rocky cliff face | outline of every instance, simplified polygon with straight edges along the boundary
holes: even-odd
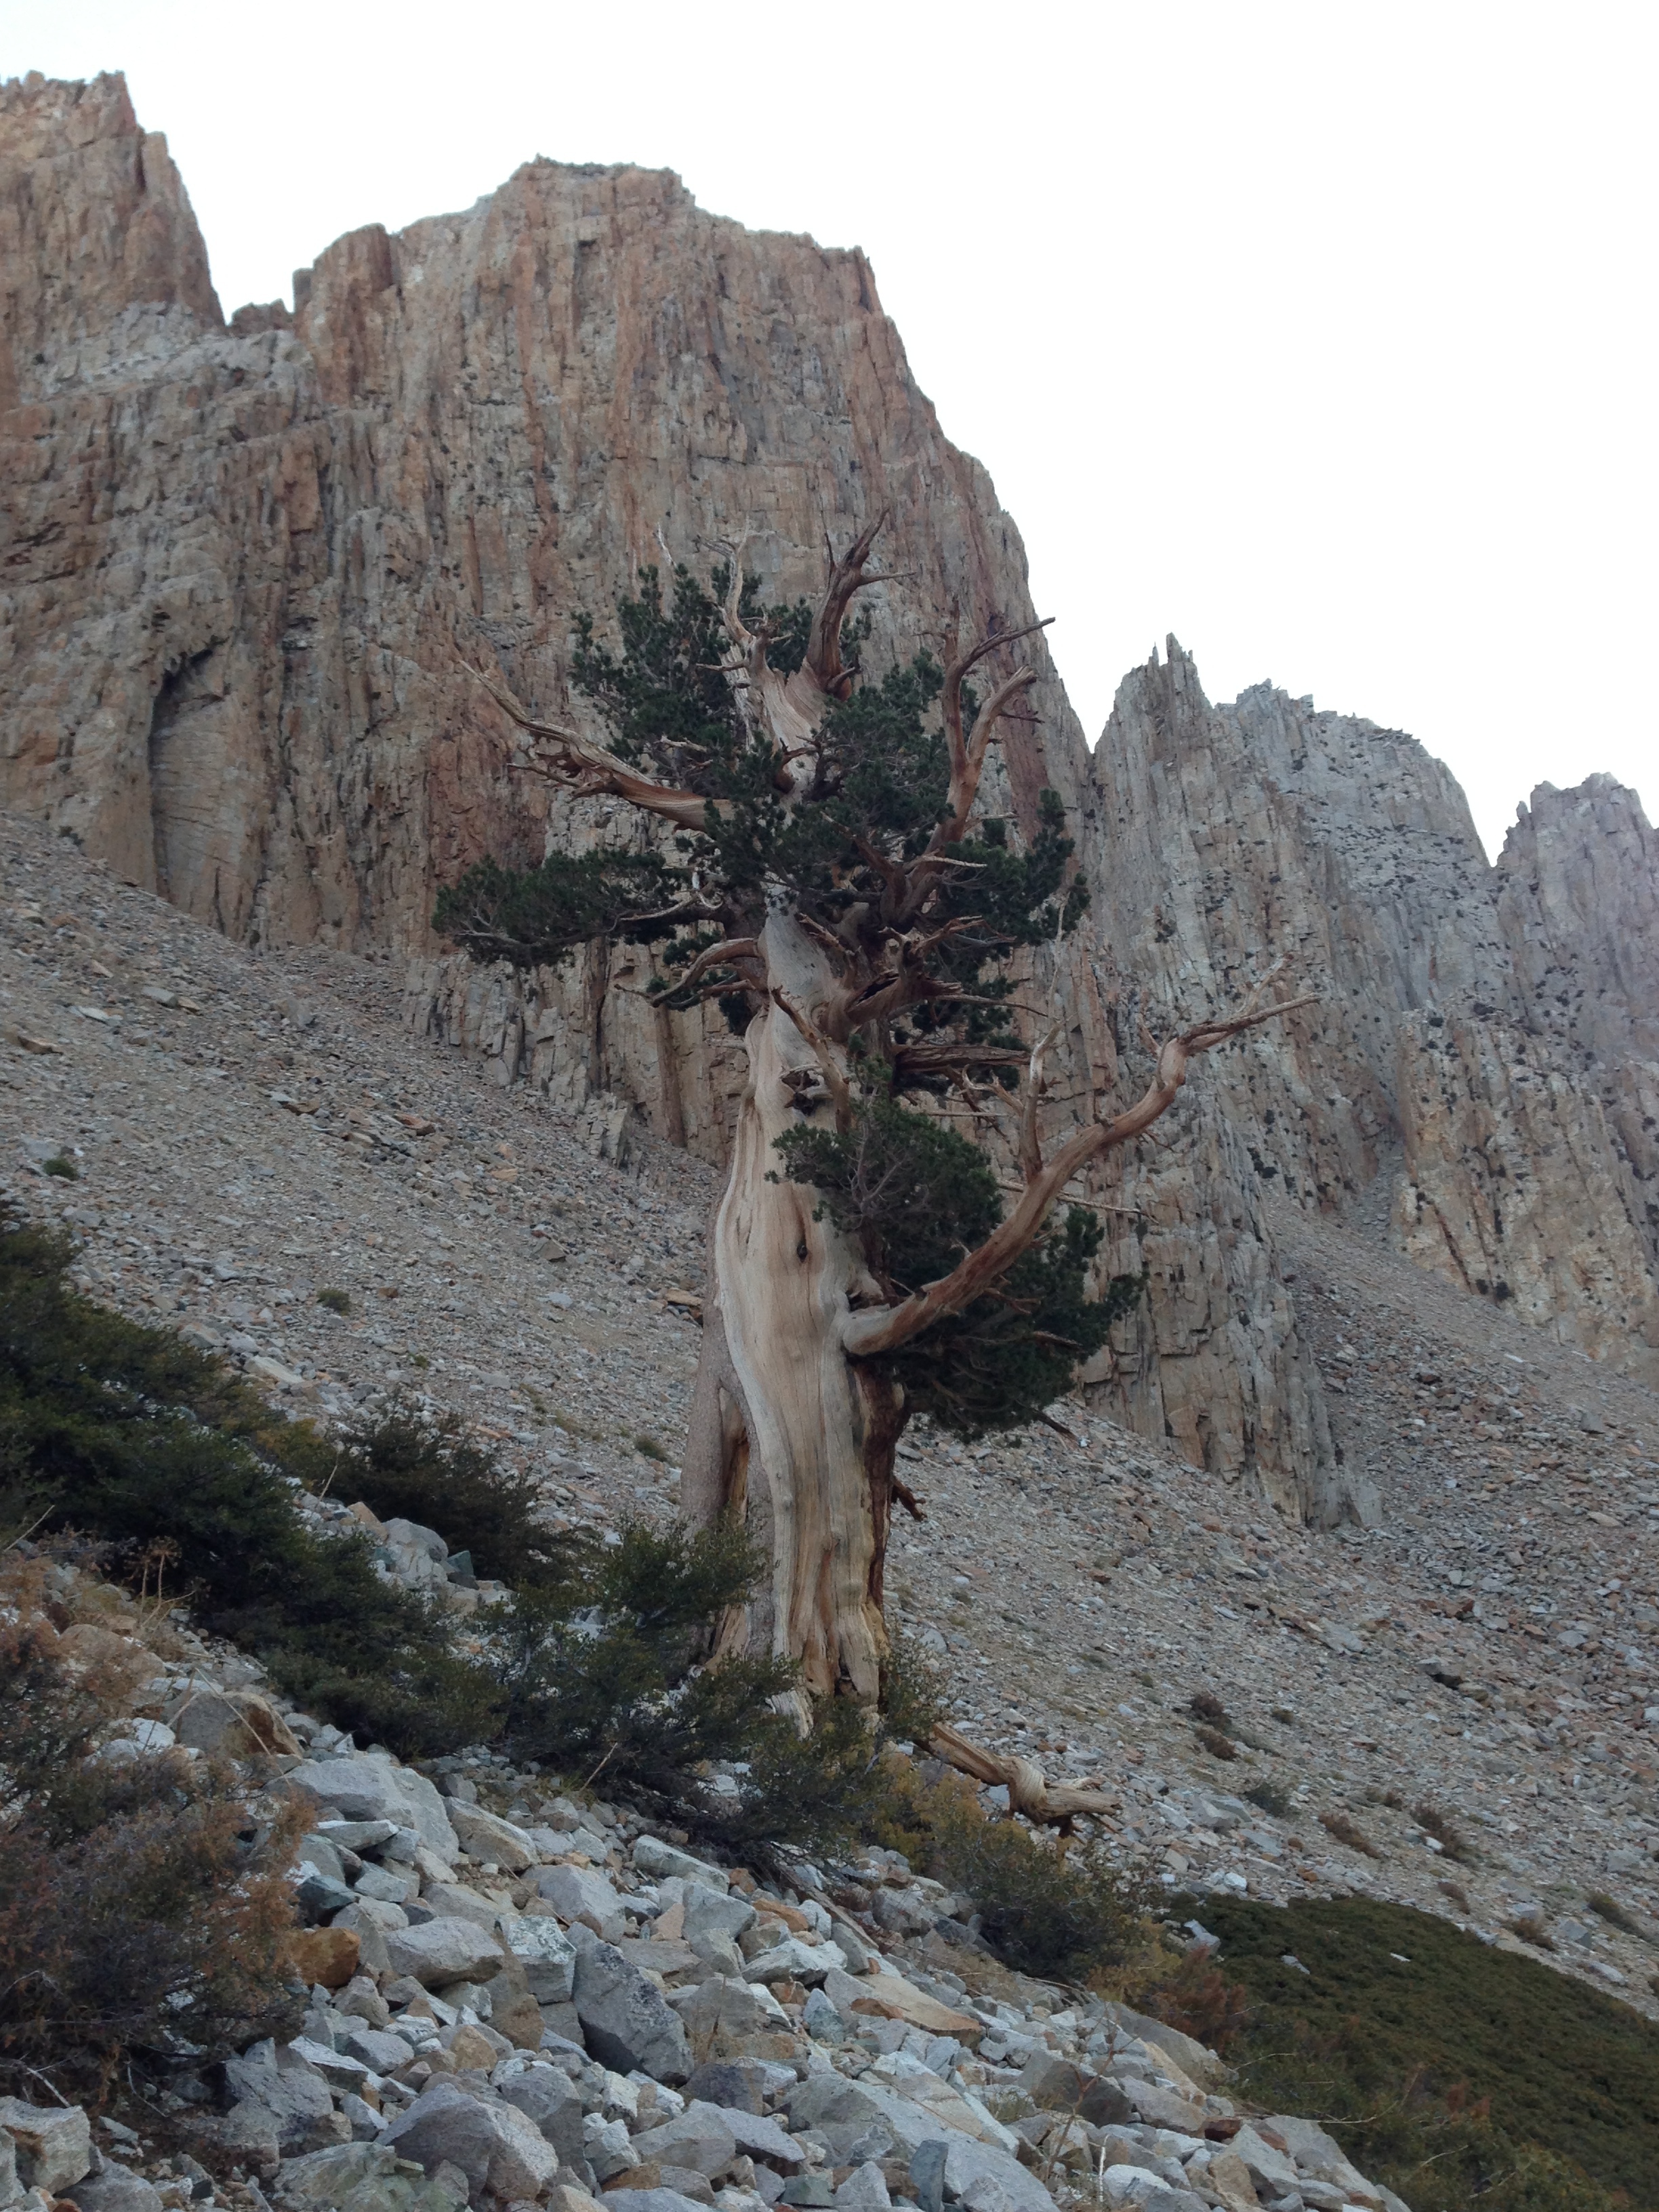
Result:
[[[1258,686],[1228,707],[1207,702],[1190,658],[1171,640],[1167,655],[1127,678],[1092,766],[1091,876],[1099,887],[1112,992],[1194,1012],[1238,991],[1279,957],[1321,1003],[1216,1062],[1210,1077],[1261,1186],[1298,1206],[1385,1219],[1409,1256],[1593,1353],[1649,1376],[1659,1373],[1659,844],[1632,793],[1600,775],[1568,794],[1541,787],[1493,866],[1486,863],[1460,790],[1412,738]]]
[[[318,941],[411,957],[413,1020],[592,1118],[596,1145],[624,1144],[629,1115],[716,1159],[745,1066],[724,1030],[648,1009],[627,954],[521,979],[446,961],[427,927],[435,888],[483,852],[526,861],[548,847],[631,834],[599,804],[554,803],[508,773],[506,732],[460,663],[489,665],[542,711],[581,720],[567,678],[574,617],[604,618],[644,563],[707,562],[738,529],[770,594],[814,589],[826,531],[840,543],[882,509],[899,588],[873,595],[881,647],[907,653],[940,608],[1030,620],[1022,544],[982,469],[949,444],[913,380],[863,258],[709,217],[668,173],[532,163],[466,214],[344,237],[295,281],[296,305],[219,313],[198,233],[163,142],[139,131],[120,79],[0,89],[0,181],[9,277],[0,428],[8,483],[0,801],[67,831],[123,875],[252,945]],[[1155,1028],[1233,991],[1281,947],[1327,994],[1312,1019],[1204,1071],[1176,1146],[1112,1169],[1113,1265],[1150,1270],[1151,1304],[1096,1381],[1124,1420],[1302,1512],[1340,1515],[1359,1485],[1340,1472],[1266,1221],[1276,1190],[1314,1206],[1352,1206],[1407,1145],[1396,1234],[1435,1265],[1498,1283],[1559,1329],[1623,1334],[1644,1282],[1638,1178],[1651,1175],[1651,1006],[1641,1008],[1640,945],[1654,936],[1651,836],[1617,789],[1535,808],[1526,861],[1492,877],[1451,780],[1413,744],[1261,692],[1212,710],[1182,657],[1132,676],[1094,763],[1039,640],[1038,729],[1005,756],[1000,804],[1028,822],[1046,782],[1082,822],[1098,932],[1053,981],[1066,1009],[1073,1098],[1088,1068],[1134,1088],[1142,1011]],[[1411,1035],[1434,1020],[1540,1024],[1532,1047],[1567,1089],[1492,1096],[1492,1066],[1461,1043],[1457,1077]],[[1539,1179],[1539,1259],[1516,1262],[1516,1208],[1496,1208],[1468,1164],[1493,1115]],[[1551,1240],[1565,1205],[1618,1206],[1628,1232],[1609,1257]],[[1610,906],[1581,856],[1622,838],[1613,886],[1645,866],[1648,904]]]

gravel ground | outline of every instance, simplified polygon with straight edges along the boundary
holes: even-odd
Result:
[[[896,1613],[944,1656],[960,1718],[993,1743],[1034,1751],[1052,1774],[1094,1774],[1121,1801],[1111,1840],[1185,1887],[1218,1884],[1267,1898],[1354,1890],[1425,1905],[1512,1943],[1517,1920],[1547,1934],[1553,1960],[1658,2011],[1659,1851],[1659,1408],[1652,1395],[1411,1268],[1371,1236],[1285,1212],[1278,1223],[1306,1334],[1330,1382],[1337,1439],[1378,1486],[1380,1526],[1330,1534],[1288,1528],[1255,1497],[1079,1412],[1074,1443],[1047,1431],[972,1450],[912,1431],[904,1468],[927,1517],[897,1530],[889,1575]],[[234,946],[33,829],[0,816],[0,1188],[79,1232],[81,1279],[100,1297],[227,1347],[293,1412],[331,1418],[402,1391],[459,1411],[508,1456],[540,1472],[560,1516],[599,1524],[671,1510],[699,1336],[693,1310],[710,1171],[643,1134],[622,1164],[601,1157],[607,1130],[489,1083],[475,1061],[406,1032],[394,965],[313,951],[258,956]],[[1225,1720],[1206,1749],[1186,1707],[1195,1692],[1217,1699]],[[1451,1864],[1415,1814],[1428,1807],[1468,1856]]]

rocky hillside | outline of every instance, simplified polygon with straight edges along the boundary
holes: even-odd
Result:
[[[0,2102],[0,2205],[161,2212],[191,2204],[395,2212],[611,2211],[1097,2211],[1399,2207],[1311,2120],[1250,2103],[1200,2047],[1121,2006],[1021,1978],[983,1954],[973,1905],[873,1848],[835,1863],[712,1867],[593,1791],[475,1749],[414,1769],[298,1710],[245,1655],[66,1565],[49,1570],[50,1636],[74,1666],[127,1659],[128,1690],[100,1756],[240,1759],[251,1833],[302,1814],[292,1873],[307,1997],[298,2025],[209,2066],[184,2045],[115,2113],[23,2094]],[[1303,1338],[1325,1372],[1339,1441],[1375,1470],[1376,1530],[1308,1531],[1089,1416],[968,1452],[921,1429],[905,1448],[927,1518],[895,1546],[894,1613],[939,1655],[962,1724],[1060,1774],[1093,1773],[1116,1806],[1097,1826],[1109,1856],[1202,1900],[1393,1899],[1453,1917],[1497,1964],[1559,1971],[1657,2014],[1659,1403],[1345,1228],[1279,1201],[1277,1224]],[[538,1484],[556,1526],[668,1515],[695,1353],[699,1217],[712,1173],[671,1145],[491,1082],[478,1059],[407,1036],[389,963],[315,948],[251,953],[31,825],[0,821],[0,1096],[9,1139],[0,1194],[79,1237],[78,1279],[100,1298],[218,1350],[283,1408],[325,1424],[402,1396],[448,1411]],[[301,1504],[316,1528],[369,1526],[388,1577],[477,1608],[458,1530],[412,1526],[329,1495]],[[1411,1977],[1416,1938],[1380,1949],[1382,1972]]]
[[[946,1664],[955,1718],[979,1739],[1040,1759],[1051,1777],[1091,1772],[1119,1799],[1113,1847],[1156,1857],[1169,1877],[1274,1901],[1352,1891],[1455,1914],[1500,1943],[1536,1908],[1559,1934],[1557,1960],[1646,2006],[1659,1934],[1659,1398],[1416,1270],[1375,1241],[1279,1200],[1275,1220],[1301,1339],[1318,1364],[1344,1460],[1371,1469],[1366,1528],[1310,1531],[1266,1510],[1259,1496],[1077,1409],[1071,1441],[1043,1428],[969,1450],[920,1426],[901,1449],[927,1518],[896,1532],[888,1580],[892,1609]],[[698,1341],[695,1310],[711,1170],[647,1134],[619,1161],[617,1124],[551,1109],[527,1086],[497,1087],[476,1058],[405,1036],[390,964],[313,949],[251,955],[29,825],[0,824],[0,860],[13,901],[0,914],[0,1063],[8,1194],[81,1236],[80,1279],[94,1294],[220,1349],[289,1407],[330,1421],[406,1394],[449,1409],[540,1484],[562,1526],[671,1514]],[[1469,1858],[1450,1868],[1425,1806],[1468,1840]],[[1598,1914],[1594,1896],[1613,1898],[1638,1932]],[[1202,1723],[1194,1696],[1216,1699],[1222,1721]]]
[[[343,238],[296,279],[295,304],[220,312],[188,200],[161,138],[140,131],[120,78],[0,88],[0,173],[17,276],[0,365],[0,431],[9,483],[0,799],[238,942],[387,952],[407,963],[414,1029],[477,1051],[493,1079],[717,1163],[744,1065],[719,1024],[649,1011],[626,953],[521,979],[446,960],[427,929],[434,889],[485,851],[512,860],[623,832],[598,802],[555,805],[509,775],[505,733],[459,663],[488,665],[543,709],[582,717],[568,677],[574,617],[604,619],[644,562],[708,562],[738,530],[769,595],[811,592],[826,530],[839,541],[882,510],[897,586],[873,596],[879,653],[911,650],[943,607],[1019,624],[1031,617],[1020,538],[980,465],[951,446],[912,379],[864,258],[709,217],[667,173],[531,163],[466,214]],[[1066,798],[1095,897],[1089,940],[1036,980],[1064,1009],[1066,1114],[1092,1081],[1136,1083],[1142,1029],[1225,997],[1283,954],[1322,1005],[1194,1085],[1172,1147],[1118,1160],[1091,1195],[1115,1211],[1112,1265],[1150,1275],[1144,1313],[1091,1379],[1119,1420],[1302,1521],[1363,1520],[1371,1471],[1343,1455],[1269,1219],[1275,1200],[1351,1218],[1385,1213],[1396,1249],[1568,1343],[1652,1379],[1659,1342],[1656,1269],[1656,854],[1632,796],[1595,779],[1575,795],[1541,793],[1496,871],[1485,867],[1456,787],[1412,741],[1262,690],[1212,709],[1181,653],[1132,675],[1092,757],[1037,639],[1036,725],[1006,754],[1000,802],[1025,823],[1045,782]]]
[[[1031,1980],[999,1966],[971,1925],[972,1901],[914,1874],[901,1853],[872,1846],[825,1869],[799,1855],[777,1869],[712,1863],[604,1798],[486,1753],[441,1758],[422,1772],[270,1701],[246,1660],[59,1565],[33,1628],[70,1670],[124,1659],[142,1686],[106,1723],[98,1757],[131,1771],[183,1751],[235,1763],[249,1824],[292,1826],[295,1930],[288,1940],[300,2029],[217,2053],[185,2045],[125,2078],[93,2114],[66,2099],[0,2098],[0,2202],[11,2212],[181,2212],[184,2206],[301,2212],[1072,2212],[1085,2205],[1242,2212],[1263,2203],[1330,2212],[1407,2212],[1310,2118],[1247,2111],[1222,2092],[1229,2070],[1200,2043],[1126,2006]]]

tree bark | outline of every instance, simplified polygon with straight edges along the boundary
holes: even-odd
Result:
[[[745,1035],[750,1073],[734,1133],[727,1184],[711,1224],[704,1340],[684,1474],[683,1505],[694,1523],[736,1512],[770,1564],[768,1577],[741,1617],[725,1624],[720,1646],[798,1659],[807,1690],[875,1701],[886,1644],[882,1616],[882,1573],[895,1448],[903,1420],[893,1384],[847,1358],[841,1336],[860,1296],[879,1296],[859,1251],[828,1219],[816,1220],[813,1191],[784,1178],[775,1142],[797,1118],[788,1074],[818,1072],[817,1057],[787,1012],[774,1003],[755,1015]],[[799,1007],[832,996],[836,980],[823,951],[787,911],[774,909],[760,939],[769,983]]]

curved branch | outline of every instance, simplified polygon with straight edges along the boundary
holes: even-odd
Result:
[[[746,959],[758,960],[761,955],[758,939],[750,937],[721,942],[705,949],[690,965],[684,975],[673,987],[673,994],[689,989],[705,970],[714,964]]]
[[[1035,1761],[1015,1755],[1000,1755],[973,1743],[949,1723],[939,1722],[929,1737],[927,1748],[935,1756],[983,1784],[1006,1786],[1011,1813],[1023,1814],[1040,1824],[1068,1826],[1077,1815],[1105,1816],[1119,1810],[1119,1802],[1085,1784],[1066,1782],[1049,1784]]]
[[[1265,1006],[1255,1004],[1261,985],[1237,1015],[1206,1021],[1162,1045],[1152,1082],[1139,1102],[1108,1122],[1096,1121],[1066,1143],[1027,1184],[1012,1212],[981,1245],[951,1273],[901,1304],[851,1313],[842,1321],[842,1346],[850,1357],[866,1358],[892,1352],[938,1322],[965,1309],[997,1281],[1035,1242],[1050,1210],[1072,1177],[1090,1160],[1149,1129],[1175,1103],[1192,1058],[1259,1024],[1316,1002],[1315,994]]]
[[[1013,631],[993,630],[952,659],[946,667],[941,697],[951,772],[951,806],[953,816],[959,812],[964,823],[972,803],[972,790],[968,792],[965,804],[958,805],[959,788],[964,787],[970,771],[969,744],[963,731],[962,686],[975,665],[993,652],[1048,626],[1054,618],[1045,618]],[[999,715],[1008,702],[1001,695],[1009,687],[1000,685],[975,725],[975,738],[983,738],[977,748],[981,765],[989,733],[988,716],[993,707]],[[1022,673],[1011,680],[1019,689],[1035,680],[1035,672]],[[977,784],[977,770],[973,770],[973,781]]]
[[[930,854],[960,842],[965,833],[982,775],[985,759],[996,723],[1018,696],[1036,680],[1036,671],[1024,668],[998,685],[976,718],[970,737],[962,738],[959,689],[955,704],[954,724],[947,714],[947,734],[950,738],[951,769],[947,817],[935,829],[929,848]]]
[[[695,793],[663,787],[632,770],[627,764],[572,730],[538,721],[511,693],[465,659],[459,665],[477,680],[510,720],[547,751],[543,757],[514,763],[562,784],[577,796],[611,795],[691,830],[703,828],[711,807],[719,814],[721,805]]]
[[[803,665],[826,698],[845,698],[852,682],[842,662],[840,645],[841,629],[852,599],[860,589],[884,579],[864,573],[874,541],[888,519],[885,510],[854,539],[843,558],[836,561],[831,547],[831,570],[824,594],[813,619]]]

